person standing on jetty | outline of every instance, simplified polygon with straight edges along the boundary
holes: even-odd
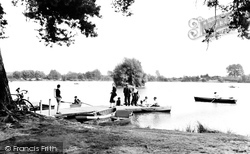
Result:
[[[114,82],[112,85],[112,90],[110,100],[110,108],[114,107],[115,101],[114,99],[117,95],[116,90],[116,86]]]
[[[131,92],[129,88],[128,89],[128,85],[127,82],[123,90],[124,95],[125,99],[124,102],[125,100],[125,105],[128,106],[130,106],[130,96]]]
[[[60,84],[59,85],[58,83],[57,88],[55,91],[57,104],[57,110],[56,114],[60,114],[59,109],[62,97],[61,98]]]
[[[131,105],[137,106],[137,102],[139,98],[139,93],[137,89],[136,90],[136,86],[133,87],[132,96],[132,100]]]

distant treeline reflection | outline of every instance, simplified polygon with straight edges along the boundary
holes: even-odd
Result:
[[[71,81],[111,81],[113,80],[112,75],[112,71],[108,71],[107,75],[103,75],[98,69],[96,69],[92,71],[88,71],[84,73],[69,72],[66,74],[62,74],[56,70],[51,70],[50,73],[46,75],[45,73],[41,71],[28,70],[9,72],[8,71],[7,76],[9,81],[33,81],[50,80]],[[152,82],[156,81],[163,82],[237,82],[246,83],[244,82],[250,83],[250,75],[244,75],[236,77],[232,76],[209,76],[207,73],[206,75],[192,76],[174,77],[168,78],[164,76],[160,75],[155,75],[147,74],[146,78],[148,82]]]

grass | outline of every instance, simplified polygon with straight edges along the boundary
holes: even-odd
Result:
[[[189,124],[186,128],[186,132],[197,133],[219,133],[219,131],[210,129],[211,128],[206,127],[198,121],[197,120],[197,124],[195,128],[192,128]]]

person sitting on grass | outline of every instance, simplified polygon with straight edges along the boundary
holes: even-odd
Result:
[[[75,96],[74,103],[72,104],[81,104],[81,103],[80,99],[77,98],[77,96]]]
[[[154,97],[153,100],[153,105],[152,103],[151,107],[160,107],[157,101],[157,97]]]

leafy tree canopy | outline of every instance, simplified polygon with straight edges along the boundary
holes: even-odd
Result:
[[[5,34],[4,29],[7,24],[7,20],[5,20],[3,16],[5,13],[2,6],[1,7],[1,2],[0,5],[0,39],[3,38],[5,38],[4,35]]]
[[[51,70],[49,74],[48,75],[48,79],[60,80],[59,79],[61,78],[61,74],[57,71],[55,70]]]
[[[20,2],[26,6],[26,10],[24,11],[24,15],[28,18],[34,21],[40,25],[40,28],[37,29],[39,36],[40,41],[44,41],[46,45],[51,45],[51,46],[55,43],[61,45],[65,44],[68,46],[74,42],[74,36],[79,32],[87,37],[96,37],[97,35],[96,29],[96,25],[90,21],[93,17],[101,18],[100,12],[101,6],[97,5],[95,0],[12,0],[12,4],[16,5]],[[127,16],[133,15],[129,9],[129,8],[134,2],[134,0],[113,0],[112,5],[116,12],[121,12]],[[0,8],[0,16],[1,14],[1,6]]]
[[[243,76],[244,75],[244,71],[242,66],[239,64],[231,64],[233,65],[229,65],[226,69],[227,69],[228,76],[239,77],[239,76]]]
[[[229,32],[232,31],[237,30],[238,34],[238,36],[244,39],[250,39],[249,27],[250,21],[250,1],[248,0],[233,0],[225,5],[226,4],[220,4],[221,0],[206,0],[204,1],[209,8],[214,8],[216,17],[217,13],[218,10],[223,12],[224,13],[229,13],[229,25],[228,23],[229,28]],[[204,41],[206,42],[210,42],[212,38],[219,38],[219,33],[216,32],[216,24],[219,24],[219,22],[215,22],[213,26],[211,28],[207,29],[206,30],[206,37]]]
[[[125,58],[123,62],[122,63],[117,65],[114,70],[113,73],[113,79],[116,84],[116,85],[121,86],[125,84],[126,83],[137,86],[137,87],[144,86],[144,85],[146,81],[146,75],[143,70],[140,62],[137,60],[133,58],[134,59]]]

